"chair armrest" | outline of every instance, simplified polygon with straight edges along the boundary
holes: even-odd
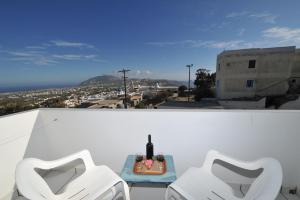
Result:
[[[78,152],[62,158],[56,160],[50,161],[41,161],[37,164],[39,168],[44,169],[50,169],[58,167],[66,164],[78,159],[82,159],[87,170],[88,169],[89,169],[95,166],[95,165],[88,150],[83,150],[79,152]]]
[[[251,162],[247,161],[242,161],[225,155],[220,153],[219,152],[214,150],[210,150],[207,155],[204,163],[203,168],[204,168],[210,171],[213,165],[215,160],[220,160],[235,166],[241,168],[248,170],[256,170],[263,167],[264,163],[265,163],[265,159],[263,159]],[[268,159],[267,157],[266,159]]]

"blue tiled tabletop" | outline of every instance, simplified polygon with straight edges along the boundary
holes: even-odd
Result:
[[[126,161],[123,169],[121,173],[121,176],[126,182],[131,183],[162,183],[169,184],[175,181],[176,179],[176,175],[174,163],[173,158],[171,155],[165,155],[165,157],[167,169],[166,173],[162,175],[143,175],[135,174],[133,171],[134,164],[135,160],[135,156],[133,155],[129,155]]]

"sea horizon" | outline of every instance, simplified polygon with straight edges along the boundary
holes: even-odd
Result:
[[[19,92],[32,91],[36,90],[51,89],[55,89],[66,88],[78,86],[78,84],[51,84],[47,85],[39,85],[21,86],[15,86],[1,87],[0,85],[0,93],[8,93]]]

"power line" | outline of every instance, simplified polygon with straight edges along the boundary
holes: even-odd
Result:
[[[124,68],[121,70],[117,72],[123,73],[124,84],[125,94],[124,102],[124,106],[127,110],[127,91],[126,82],[126,78],[129,78],[127,77],[126,77],[126,73],[130,71],[129,69],[124,69]]]

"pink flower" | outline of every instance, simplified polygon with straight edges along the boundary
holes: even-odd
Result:
[[[145,163],[146,166],[149,170],[151,168],[153,164],[153,160],[146,160]]]

